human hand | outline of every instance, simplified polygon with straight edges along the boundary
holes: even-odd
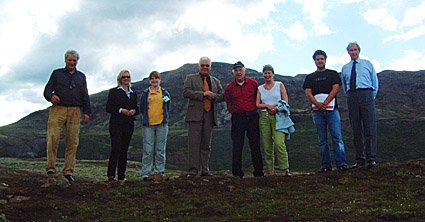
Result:
[[[56,95],[53,95],[51,98],[51,102],[52,104],[56,104],[56,103],[60,102],[60,98]]]
[[[136,112],[136,110],[135,109],[132,109],[128,112],[128,116],[133,116]]]
[[[89,122],[90,118],[91,117],[87,114],[83,114],[83,115],[82,119],[85,124]]]
[[[269,114],[271,115],[275,115],[277,112],[278,111],[276,107],[274,106],[269,106],[267,109]]]

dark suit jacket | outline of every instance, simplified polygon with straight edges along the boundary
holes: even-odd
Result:
[[[123,90],[117,87],[110,89],[108,96],[108,100],[106,106],[106,112],[111,113],[110,120],[109,124],[127,124],[134,125],[135,116],[139,114],[139,109],[137,103],[137,95],[134,91],[130,95],[129,99],[126,94]],[[119,113],[119,108],[124,108],[129,110],[134,109],[136,110],[136,114],[130,117],[123,114]]]
[[[189,99],[189,101],[186,116],[186,122],[197,121],[201,121],[203,116],[204,108],[204,97],[203,95],[204,91],[204,87],[203,80],[199,73],[187,75],[184,84],[184,97]],[[217,118],[218,108],[217,103],[223,101],[223,90],[220,82],[216,77],[210,76],[212,92],[215,93],[215,97],[212,101],[214,113],[214,124],[217,125],[218,123]]]

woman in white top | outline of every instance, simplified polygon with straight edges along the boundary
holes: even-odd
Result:
[[[270,65],[265,65],[263,68],[263,76],[265,80],[264,84],[258,87],[256,102],[256,106],[260,109],[260,132],[264,153],[265,164],[267,172],[267,175],[271,176],[276,174],[275,169],[275,152],[277,157],[277,165],[276,169],[282,170],[284,171],[283,176],[292,176],[289,170],[288,156],[285,143],[285,133],[276,130],[276,117],[275,115],[277,111],[276,106],[280,100],[284,100],[288,102],[288,96],[284,84],[279,81],[274,81],[274,68]]]

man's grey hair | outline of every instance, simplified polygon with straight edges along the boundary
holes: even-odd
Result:
[[[65,60],[66,60],[69,55],[72,55],[76,57],[78,61],[79,59],[79,55],[77,51],[73,50],[70,50],[66,51],[66,52],[64,56]]]
[[[359,53],[361,49],[358,43],[356,42],[351,42],[347,45],[346,50],[348,51],[350,46],[352,45],[356,45],[359,51]]]
[[[204,56],[200,58],[198,64],[199,65],[201,65],[202,61],[208,61],[208,62],[211,67],[211,59],[208,57]]]

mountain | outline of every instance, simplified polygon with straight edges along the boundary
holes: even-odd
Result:
[[[392,71],[388,70],[378,73],[380,88],[377,98],[378,128],[378,156],[386,160],[403,160],[425,156],[423,137],[424,139],[425,102],[425,71],[410,72],[406,71]],[[287,144],[292,166],[296,168],[315,167],[320,159],[315,128],[312,122],[309,109],[310,105],[302,88],[303,81],[306,75],[302,74],[293,77],[276,74],[275,79],[284,83],[287,89],[291,108],[292,118],[295,122],[297,131]],[[0,156],[23,157],[41,157],[46,155],[46,127],[49,108],[29,114],[17,122],[0,128]],[[183,98],[183,83],[187,74],[197,73],[197,64],[186,64],[177,69],[161,73],[162,79],[161,85],[169,91],[172,98],[171,109],[170,130],[167,147],[167,163],[179,167],[184,167],[187,154],[186,142],[187,138],[187,133],[184,119],[187,100]],[[90,123],[81,126],[80,145],[77,155],[79,159],[108,159],[110,145],[108,129],[109,114],[105,111],[108,89],[90,96],[93,111]],[[219,113],[219,120],[220,126],[214,130],[213,143],[212,164],[217,168],[225,168],[229,166],[231,153],[230,122],[230,115],[226,109],[225,103],[221,103]],[[351,137],[347,114],[346,96],[341,90],[338,96],[338,101],[344,126],[344,135],[349,157],[353,156]],[[223,88],[233,80],[232,68],[231,64],[216,62],[212,64],[212,75],[220,79]],[[140,160],[142,142],[139,117],[129,152],[129,159]],[[147,78],[132,84],[133,90],[140,96],[143,89],[148,86],[149,82]],[[251,69],[247,69],[247,76],[256,79],[261,85],[264,81],[261,72]],[[248,150],[244,155],[245,164],[249,164]],[[63,140],[59,152],[63,156]]]

